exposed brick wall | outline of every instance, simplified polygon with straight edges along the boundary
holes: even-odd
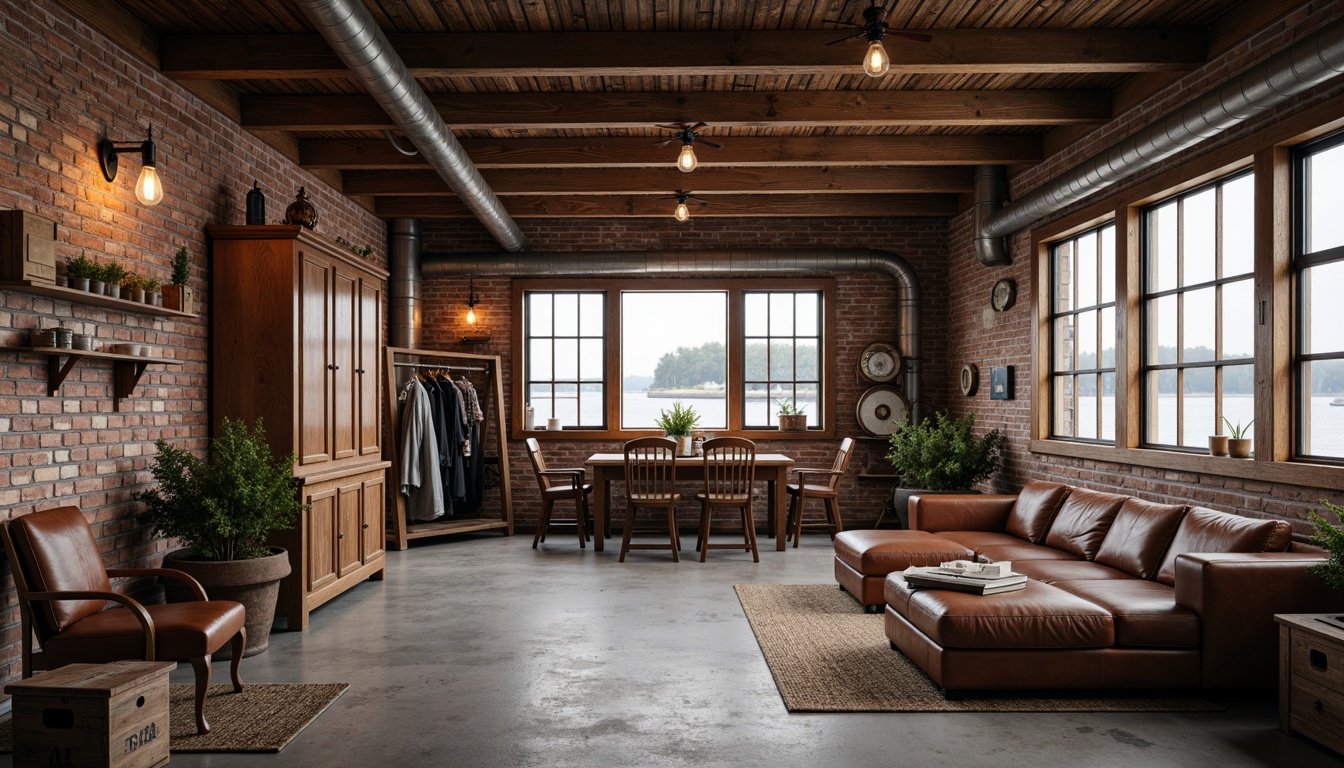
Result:
[[[949,223],[949,299],[951,314],[948,341],[949,364],[955,372],[963,362],[975,362],[981,371],[981,388],[973,400],[962,397],[953,377],[945,394],[955,414],[974,411],[986,426],[1004,429],[1009,439],[1004,471],[992,483],[997,490],[1014,490],[1030,479],[1054,480],[1166,502],[1191,502],[1253,516],[1282,517],[1291,520],[1299,533],[1305,533],[1307,510],[1320,509],[1319,499],[1344,500],[1339,489],[1323,489],[1040,454],[1027,452],[1033,373],[1031,338],[1036,287],[1032,284],[1030,231],[1022,230],[1009,238],[1014,263],[1009,267],[985,268],[975,259],[970,215],[962,215]],[[1013,194],[1021,195],[1241,71],[1344,14],[1344,7],[1337,3],[1308,2],[1215,59],[1117,117],[1082,140],[1009,181]],[[1343,92],[1343,85],[1329,83],[1178,156],[1182,162],[1205,154]],[[1016,400],[990,401],[986,385],[991,365],[1015,365]],[[992,284],[1001,277],[1012,277],[1018,285],[1017,305],[1005,313],[990,313],[989,325],[984,321]],[[1172,166],[1163,164],[1035,225],[1044,226],[1090,204],[1106,194],[1134,187]]]
[[[945,349],[947,306],[945,264],[946,231],[942,220],[791,220],[773,219],[734,221],[698,218],[681,225],[670,219],[666,221],[630,219],[557,221],[523,220],[519,222],[535,251],[682,250],[752,248],[873,248],[892,251],[911,263],[921,282],[924,324],[923,389],[926,409],[941,407],[947,372]],[[896,341],[895,283],[883,274],[837,274],[837,400],[833,408],[840,436],[862,434],[855,418],[855,402],[870,385],[858,378],[856,363],[863,348],[874,341]],[[478,322],[489,330],[492,340],[485,348],[465,347],[459,341],[467,333],[464,318],[468,287],[465,279],[432,278],[424,283],[424,348],[454,351],[478,351],[503,357],[507,400],[511,325],[511,281],[505,277],[476,278]],[[871,525],[880,512],[892,483],[880,480],[857,480],[857,473],[890,471],[882,441],[860,441],[839,503],[847,525]],[[495,251],[499,249],[475,221],[425,222],[425,253]],[[526,529],[534,526],[540,511],[534,477],[521,440],[509,442],[515,522]],[[839,440],[759,442],[761,452],[782,452],[796,458],[800,466],[830,466]],[[579,466],[591,453],[619,451],[620,442],[576,440],[544,443],[548,462],[556,466]],[[682,525],[693,525],[699,510],[692,500],[680,511]],[[765,520],[764,502],[755,507],[758,518]]]
[[[187,92],[139,62],[49,0],[0,4],[0,45],[5,63],[0,70],[0,209],[27,210],[58,222],[58,259],[84,252],[101,260],[112,258],[167,283],[173,252],[185,245],[193,255],[191,282],[198,298],[199,319],[160,318],[9,291],[0,292],[0,344],[27,346],[29,330],[61,323],[102,341],[149,342],[182,366],[151,365],[133,395],[112,411],[112,368],[108,362],[86,361],[74,370],[56,397],[46,396],[47,359],[16,352],[0,352],[0,506],[7,518],[48,507],[74,503],[86,511],[108,566],[153,565],[168,544],[154,540],[135,521],[131,494],[148,482],[154,440],[161,437],[200,450],[207,436],[209,275],[205,225],[242,223],[244,196],[255,178],[268,195],[268,220],[277,221],[300,186],[306,186],[322,217],[317,231],[384,250],[385,225],[294,165]],[[152,122],[166,197],[156,208],[140,206],[132,190],[141,166],[137,155],[124,155],[116,182],[103,181],[94,151],[99,139],[141,140]],[[0,620],[0,682],[18,676],[18,612],[7,576]]]

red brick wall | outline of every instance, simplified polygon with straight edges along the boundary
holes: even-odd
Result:
[[[875,248],[894,252],[910,263],[920,278],[924,304],[923,385],[926,409],[940,407],[946,379],[946,231],[942,220],[792,220],[772,219],[735,221],[701,218],[680,225],[669,217],[667,221],[632,219],[556,221],[520,220],[533,251],[672,250],[754,248]],[[876,341],[896,341],[895,282],[881,274],[841,274],[837,276],[837,399],[838,435],[861,435],[854,415],[856,399],[870,386],[857,377],[856,362],[864,346]],[[488,329],[493,340],[483,349],[463,347],[468,282],[461,279],[433,278],[424,282],[424,348],[454,351],[478,351],[501,356],[508,377],[511,325],[511,281],[504,277],[476,279],[478,323]],[[880,512],[891,483],[883,480],[858,480],[857,473],[890,471],[882,441],[860,441],[840,501],[846,525],[870,526]],[[425,222],[425,253],[496,251],[497,247],[476,222]],[[540,511],[535,482],[521,439],[508,443],[516,524],[533,527]],[[801,466],[829,466],[839,441],[761,442],[759,450],[793,455]],[[591,452],[619,450],[619,441],[550,441],[543,445],[549,464],[578,467]],[[691,502],[681,512],[684,525],[692,525],[699,508]],[[763,502],[755,510],[763,521],[765,513]]]
[[[947,399],[956,414],[974,411],[985,425],[1004,429],[1009,439],[1004,472],[992,484],[999,490],[1014,490],[1030,479],[1048,479],[1170,502],[1189,501],[1245,515],[1289,518],[1300,533],[1308,530],[1303,518],[1325,498],[1338,502],[1344,499],[1339,489],[1312,488],[1108,462],[1035,454],[1026,451],[1033,376],[1031,333],[1035,290],[1031,274],[1030,231],[1021,231],[1010,237],[1013,265],[989,269],[975,259],[970,215],[961,215],[949,224],[949,302],[951,311],[948,353],[954,371],[964,362],[974,362],[980,367],[982,386],[973,400],[962,397],[954,379],[948,381]],[[1009,181],[1013,195],[1021,195],[1210,88],[1344,14],[1344,7],[1337,3],[1306,3],[1285,17],[1096,130],[1086,138]],[[1344,85],[1330,83],[1179,156],[1182,162],[1202,155],[1344,91]],[[990,401],[986,385],[990,366],[1013,365],[1016,369],[1016,400]],[[1019,286],[1016,306],[1004,313],[991,313],[987,327],[984,320],[992,284],[1002,277],[1013,277]],[[1132,187],[1172,166],[1164,164],[1113,187],[1116,192]],[[1041,227],[1091,203],[1087,201],[1037,223]]]
[[[300,186],[306,186],[322,217],[317,231],[384,250],[385,225],[215,112],[182,88],[164,79],[49,0],[0,3],[0,40],[5,64],[0,69],[0,208],[30,211],[58,222],[58,259],[82,253],[116,260],[167,283],[173,252],[185,245],[193,255],[191,283],[198,297],[199,319],[162,318],[0,290],[0,345],[27,346],[29,330],[61,323],[102,341],[142,341],[161,348],[161,355],[183,361],[181,367],[150,366],[133,395],[112,411],[111,364],[92,360],[77,366],[56,398],[46,396],[46,357],[0,351],[0,506],[9,518],[38,509],[74,503],[86,512],[109,566],[153,565],[168,543],[154,540],[135,520],[131,494],[146,484],[154,440],[161,437],[201,450],[207,436],[209,287],[206,224],[242,224],[244,196],[255,178],[268,195],[268,220],[277,221]],[[141,166],[137,155],[124,155],[116,182],[103,181],[94,151],[99,139],[141,140],[151,122],[159,151],[158,166],[167,194],[158,207],[141,207],[132,190]],[[8,576],[0,620],[0,682],[18,675],[18,614]]]

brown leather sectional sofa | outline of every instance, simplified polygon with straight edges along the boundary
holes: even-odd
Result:
[[[1272,616],[1276,613],[1310,613],[1344,609],[1344,599],[1307,570],[1325,558],[1318,548],[1293,544],[1287,522],[1244,517],[1186,505],[1167,505],[1057,484],[1030,482],[1019,495],[928,495],[910,501],[911,532],[863,531],[837,540],[836,574],[842,586],[865,603],[872,599],[875,578],[882,583],[887,638],[945,689],[1062,688],[1265,688],[1277,681],[1278,634]],[[888,576],[865,572],[901,564],[898,556],[877,567],[879,549],[912,549],[938,558],[962,548],[982,561],[1012,560],[1013,570],[1031,577],[1026,590],[987,597],[909,587],[894,566]]]

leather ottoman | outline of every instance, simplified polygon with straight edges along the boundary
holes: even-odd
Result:
[[[834,566],[835,577],[841,588],[849,593],[871,613],[879,612],[885,603],[883,595],[884,584],[888,574],[901,571],[910,566],[936,566],[943,562],[960,559],[974,559],[974,553],[968,548],[925,531],[913,530],[847,530],[836,535]]]

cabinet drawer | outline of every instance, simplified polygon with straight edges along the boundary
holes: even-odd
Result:
[[[1291,634],[1290,665],[1291,674],[1298,678],[1308,680],[1318,685],[1338,691],[1344,691],[1344,644],[1305,631],[1295,630]]]
[[[1339,752],[1344,752],[1344,695],[1298,676],[1294,676],[1292,683],[1291,703],[1291,729]]]

